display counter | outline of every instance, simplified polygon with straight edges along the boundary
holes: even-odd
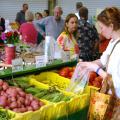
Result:
[[[36,68],[35,65],[24,66],[23,70],[22,71],[12,72],[12,69],[11,68],[0,70],[0,79],[12,78],[14,77],[21,76],[25,76],[23,75],[34,73],[35,74],[45,71],[47,71],[61,68],[62,67],[69,66],[73,66],[77,64],[77,60],[70,61],[66,62],[63,62],[59,60],[54,61],[52,64],[47,65],[43,67],[40,67]]]

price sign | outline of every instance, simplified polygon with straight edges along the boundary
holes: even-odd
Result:
[[[17,59],[12,60],[12,72],[22,71],[23,69],[23,60],[21,58],[17,58]]]
[[[36,68],[41,67],[42,67],[46,66],[45,61],[45,56],[43,55],[41,56],[37,56],[35,57],[36,63]]]

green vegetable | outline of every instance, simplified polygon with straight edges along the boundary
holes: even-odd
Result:
[[[30,93],[34,95],[44,91],[44,89],[37,88],[33,87],[30,87],[24,90],[28,93]]]
[[[0,120],[9,120],[15,116],[16,115],[13,115],[7,112],[9,111],[5,110],[4,110],[0,108]]]

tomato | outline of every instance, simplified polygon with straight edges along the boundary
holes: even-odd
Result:
[[[101,83],[97,81],[94,81],[93,84],[93,86],[100,88],[101,88]]]
[[[98,75],[94,72],[92,70],[89,74],[89,80],[90,82],[94,81],[94,80],[97,76]]]
[[[75,66],[71,68],[73,69],[71,70],[75,71],[76,66]]]
[[[73,68],[71,67],[69,67],[69,72],[72,72],[73,70]]]
[[[73,71],[72,71],[68,73],[68,77],[71,78],[73,74]]]
[[[59,75],[65,77],[67,77],[68,73],[67,71],[59,71]]]
[[[103,78],[100,76],[99,76],[95,78],[95,81],[102,82]]]
[[[67,77],[70,71],[70,68],[69,67],[65,67],[59,70],[59,75],[64,76],[62,77]]]

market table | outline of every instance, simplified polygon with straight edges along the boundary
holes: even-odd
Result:
[[[54,62],[43,67],[40,67],[36,68],[35,65],[24,66],[24,67],[22,71],[12,72],[12,69],[10,68],[5,69],[1,70],[0,71],[0,79],[1,79],[5,78],[3,79],[9,78],[21,76],[25,76],[23,75],[34,73],[35,74],[45,71],[53,70],[54,69],[58,69],[62,67],[69,66],[73,66],[77,64],[77,60],[70,61],[66,62],[62,62],[61,60],[55,60]]]

